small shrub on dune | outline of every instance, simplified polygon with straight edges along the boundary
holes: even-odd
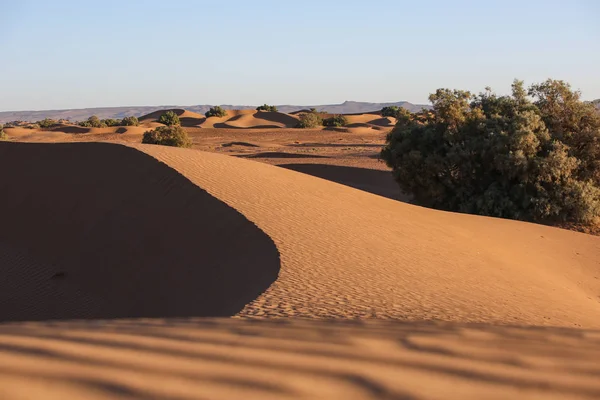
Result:
[[[174,125],[170,126],[162,126],[145,132],[143,136],[142,143],[149,144],[153,144],[176,147],[182,147],[186,148],[191,147],[191,142],[185,130],[180,125]]]
[[[171,111],[168,111],[164,113],[159,117],[158,122],[168,126],[171,126],[180,125],[180,120],[178,116],[175,112]]]
[[[278,111],[277,107],[273,105],[269,105],[265,104],[256,108],[257,111],[276,112]]]
[[[227,115],[227,111],[222,108],[219,106],[214,106],[209,109],[205,114],[206,118],[215,117],[224,117]]]
[[[45,118],[44,120],[38,121],[35,123],[41,128],[50,128],[58,124],[56,120]]]
[[[322,126],[323,120],[321,116],[315,111],[313,111],[301,114],[299,117],[299,121],[295,128],[302,128],[306,129],[315,128]]]
[[[108,127],[122,126],[121,125],[122,121],[120,120],[114,119],[108,118],[110,119],[104,119],[100,122]]]
[[[121,122],[121,125],[124,126],[139,126],[139,121],[137,117],[133,116],[127,116],[129,117],[124,117]]]
[[[79,123],[79,125],[83,127],[98,128],[102,128],[106,127],[106,123],[105,125],[97,116],[94,115],[90,117],[85,121]]]
[[[4,131],[3,126],[4,125],[0,124],[0,141],[3,141],[8,139],[8,137]]]
[[[345,126],[349,123],[348,122],[347,118],[343,115],[335,115],[335,116],[328,118],[324,119],[323,122],[323,126],[330,127],[341,127]]]

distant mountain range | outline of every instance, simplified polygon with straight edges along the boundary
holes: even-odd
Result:
[[[11,121],[25,121],[32,122],[49,118],[57,120],[64,119],[75,121],[85,120],[91,116],[95,115],[102,119],[111,118],[122,118],[126,116],[141,116],[157,110],[165,109],[182,108],[193,112],[204,113],[212,106],[210,105],[176,106],[170,105],[168,106],[110,107],[96,108],[30,111],[12,111],[0,112],[0,123],[5,123]],[[326,111],[330,113],[344,114],[363,113],[367,112],[378,111],[387,106],[394,106],[403,107],[412,112],[418,111],[424,108],[430,108],[430,105],[419,105],[403,101],[391,103],[373,103],[363,102],[347,101],[341,104],[296,106],[294,105],[276,105],[280,112],[288,113],[304,109],[315,108],[319,111]],[[254,109],[258,106],[220,105],[226,109]]]

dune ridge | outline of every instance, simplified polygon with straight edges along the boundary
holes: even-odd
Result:
[[[371,317],[410,320],[435,319],[462,322],[484,322],[596,328],[600,326],[600,274],[600,238],[560,229],[513,221],[437,211],[398,202],[310,176],[246,160],[209,153],[156,146],[131,145],[172,167],[214,196],[245,215],[273,239],[281,255],[282,268],[278,280],[260,297],[241,312],[241,316],[298,316],[314,318],[348,318]]]

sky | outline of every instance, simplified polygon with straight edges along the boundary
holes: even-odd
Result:
[[[34,110],[120,106],[226,104],[238,105],[279,104],[309,105],[342,103],[347,100],[375,102],[408,101],[421,104],[438,88],[462,89],[480,93],[487,85],[500,94],[508,93],[512,80],[518,78],[530,84],[550,78],[565,80],[581,92],[585,100],[600,98],[600,0],[556,1],[518,0],[491,1],[432,0],[426,1],[378,0],[226,1],[179,0],[173,1],[0,0],[0,111]]]

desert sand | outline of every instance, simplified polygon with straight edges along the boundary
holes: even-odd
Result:
[[[600,386],[600,237],[528,223],[438,211],[407,204],[376,155],[385,136],[386,122],[376,115],[356,115],[357,130],[293,130],[282,117],[249,111],[207,120],[183,110],[195,148],[180,149],[138,144],[145,127],[78,133],[7,128],[11,142],[0,142],[1,184],[0,209],[6,210],[0,232],[0,322],[0,398],[256,398],[357,399],[380,398],[599,398]],[[142,124],[156,124],[150,116]]]

